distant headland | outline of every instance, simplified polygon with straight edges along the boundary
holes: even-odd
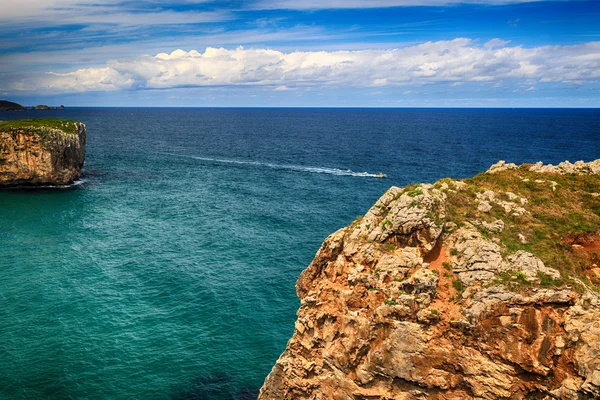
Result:
[[[41,104],[34,106],[23,106],[17,103],[6,100],[0,100],[0,111],[13,111],[36,110],[58,110],[56,109],[62,110],[65,108],[64,105],[56,106],[50,106]]]

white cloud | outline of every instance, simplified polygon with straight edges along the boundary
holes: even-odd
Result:
[[[4,90],[70,92],[128,89],[161,89],[185,87],[246,86],[271,86],[277,90],[292,87],[359,87],[416,86],[431,84],[447,84],[456,85],[467,82],[484,82],[532,86],[539,82],[556,82],[576,84],[600,81],[600,42],[569,46],[549,46],[526,48],[520,46],[492,48],[469,39],[461,38],[448,41],[428,42],[406,48],[383,50],[285,52],[269,49],[247,49],[240,47],[232,50],[208,47],[204,52],[177,50],[169,53],[108,61],[103,67],[79,69],[65,73],[50,73],[14,82],[5,83]]]
[[[290,88],[284,85],[280,86],[278,86],[273,90],[276,91],[295,91],[298,89],[294,88]]]
[[[251,6],[251,8],[258,9],[279,9],[302,10],[331,9],[373,8],[382,8],[412,6],[441,6],[459,4],[501,5],[541,1],[543,0],[260,0]]]
[[[54,26],[81,24],[85,25],[98,24],[129,26],[169,25],[182,24],[193,24],[226,21],[233,18],[232,14],[227,10],[215,11],[187,11],[177,12],[160,8],[160,3],[155,3],[151,1],[126,3],[120,0],[0,0],[0,21],[4,28],[25,24],[35,24],[35,28]]]
[[[492,49],[497,47],[501,47],[504,46],[510,42],[511,41],[508,41],[502,40],[498,38],[495,38],[490,40],[484,44],[484,48],[488,49]]]

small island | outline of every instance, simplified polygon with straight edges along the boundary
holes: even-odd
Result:
[[[6,100],[0,100],[0,111],[15,111],[38,110],[63,110],[65,109],[64,105],[56,106],[50,106],[43,104],[39,104],[35,106],[31,106],[27,107],[23,106],[20,104]]]
[[[22,186],[35,187],[52,185],[57,186],[68,185],[79,179],[85,158],[86,126],[82,123],[76,121],[57,119],[24,119],[11,121],[0,121],[0,187],[9,187]]]

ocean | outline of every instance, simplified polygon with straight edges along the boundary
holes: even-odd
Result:
[[[582,109],[248,109],[172,108],[69,108],[65,110],[0,113],[0,119],[55,117],[79,120],[87,124],[88,138],[86,162],[82,182],[70,189],[0,190],[0,399],[205,399],[228,400],[255,399],[261,385],[292,334],[298,305],[294,285],[299,274],[310,262],[325,237],[362,215],[390,186],[435,181],[444,177],[466,178],[483,171],[499,159],[519,163],[574,161],[600,158],[600,110]],[[375,176],[379,171],[388,175],[384,180]]]

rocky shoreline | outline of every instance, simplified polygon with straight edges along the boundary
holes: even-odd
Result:
[[[567,399],[600,399],[600,159],[589,163],[562,163],[556,166],[539,164],[518,165],[498,162],[485,173],[463,180],[444,179],[436,183],[389,189],[364,216],[327,238],[311,264],[302,273],[295,287],[301,303],[292,338],[263,385],[258,399]]]
[[[51,185],[62,186],[71,184],[80,178],[83,165],[85,160],[86,126],[80,122],[55,119],[29,119],[31,120],[0,121],[0,188],[15,187],[39,187]]]

